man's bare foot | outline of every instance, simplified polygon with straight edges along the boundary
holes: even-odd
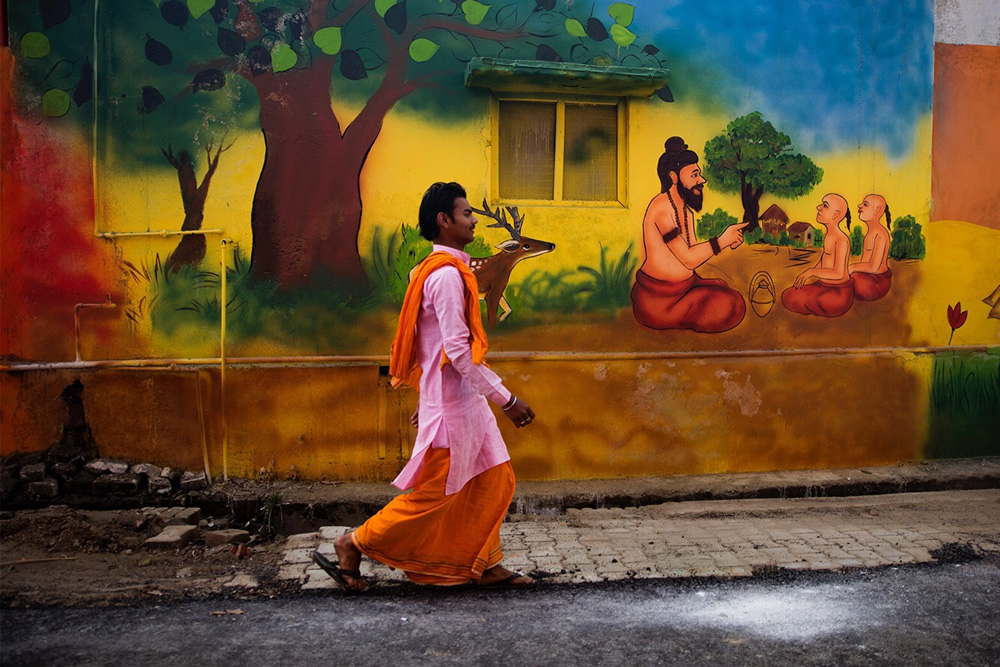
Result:
[[[354,544],[349,534],[345,534],[335,539],[334,545],[339,564],[342,571],[341,574],[347,585],[351,590],[361,591],[367,589],[367,584],[363,578],[353,576],[346,571],[358,571],[361,561],[362,554]]]
[[[532,588],[535,584],[535,580],[528,576],[516,573],[502,566],[498,565],[485,571],[482,576],[477,585],[486,587],[503,588]]]

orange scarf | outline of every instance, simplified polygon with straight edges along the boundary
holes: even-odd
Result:
[[[389,371],[392,386],[396,388],[403,384],[419,389],[419,381],[422,371],[418,362],[416,347],[417,321],[421,303],[423,286],[428,276],[436,270],[447,265],[455,266],[459,270],[464,282],[466,320],[469,326],[473,362],[479,364],[484,362],[487,349],[487,337],[483,326],[479,301],[477,280],[468,265],[458,258],[447,253],[438,251],[433,253],[420,263],[407,288],[399,318],[397,330],[391,345]],[[442,350],[442,367],[450,361]]]

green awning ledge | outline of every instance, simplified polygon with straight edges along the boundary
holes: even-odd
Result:
[[[506,60],[490,58],[473,58],[466,67],[465,82],[466,87],[486,88],[495,91],[577,93],[589,95],[648,97],[669,82],[669,70],[665,69],[612,66],[601,66],[573,63],[530,60]]]

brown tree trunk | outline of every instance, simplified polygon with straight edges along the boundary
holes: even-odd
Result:
[[[750,223],[743,232],[748,233],[755,231],[758,227],[759,215],[759,201],[762,194],[762,189],[756,189],[750,184],[744,183],[741,188],[741,198],[744,209],[744,214],[743,221],[750,221]]]
[[[207,185],[212,173],[206,175],[204,193],[198,186],[193,163],[188,151],[181,151],[176,159],[171,152],[163,151],[165,156],[178,173],[181,194],[185,215],[181,230],[186,231],[200,230],[204,216],[204,207],[207,194]],[[206,241],[203,234],[183,236],[175,249],[167,257],[164,268],[168,274],[176,273],[182,266],[198,266],[206,255]]]
[[[256,280],[276,280],[281,288],[300,286],[312,281],[330,279],[345,287],[364,287],[367,281],[358,249],[358,236],[361,218],[360,174],[371,145],[360,146],[343,138],[338,121],[332,110],[329,90],[331,65],[320,61],[308,69],[261,75],[252,79],[260,98],[260,119],[266,147],[265,160],[254,197],[251,221],[253,236],[251,271]]]

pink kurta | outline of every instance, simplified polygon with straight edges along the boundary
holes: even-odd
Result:
[[[450,466],[445,489],[446,496],[458,492],[469,480],[483,472],[510,459],[487,398],[502,406],[512,397],[497,375],[486,366],[473,363],[469,328],[466,320],[463,278],[454,266],[444,266],[430,274],[424,283],[417,323],[417,356],[422,372],[419,391],[419,427],[411,459],[393,482],[399,489],[411,489],[429,447],[450,449]],[[469,263],[469,254],[436,244],[434,250],[448,253]],[[441,367],[442,349],[451,363]]]

